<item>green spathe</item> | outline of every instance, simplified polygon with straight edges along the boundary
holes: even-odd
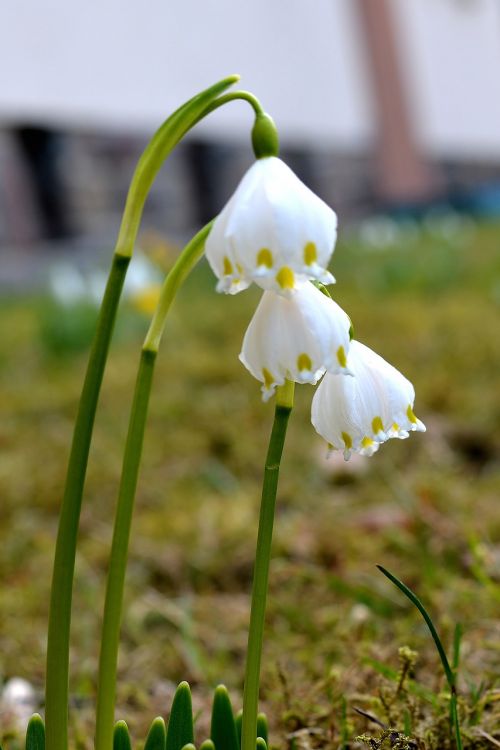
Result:
[[[271,116],[266,113],[258,113],[256,117],[254,125],[252,129],[252,144],[256,158],[263,158],[273,156],[277,156],[279,152],[279,138],[276,126]]]

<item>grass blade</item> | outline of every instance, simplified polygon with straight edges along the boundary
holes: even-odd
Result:
[[[430,616],[417,595],[399,579],[387,570],[381,564],[376,567],[414,604],[421,614],[430,632],[435,644],[440,657],[450,690],[450,709],[451,721],[454,731],[456,742],[457,750],[462,750],[462,745],[458,714],[455,671],[451,667],[442,643]],[[459,653],[459,648],[461,636],[461,628],[458,624],[455,630],[454,645],[454,656],[453,663],[458,665]]]

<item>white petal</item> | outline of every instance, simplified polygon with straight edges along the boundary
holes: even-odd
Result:
[[[373,455],[382,443],[391,438],[406,438],[411,430],[425,430],[424,424],[414,416],[413,409],[415,394],[413,386],[399,371],[370,349],[357,341],[352,341],[349,351],[349,367],[355,377],[349,379],[338,374],[327,373],[315,393],[312,405],[312,423],[318,433],[336,450],[343,450],[348,454],[352,451],[365,455]]]
[[[264,289],[285,290],[295,287],[300,277],[317,279],[327,283],[333,283],[333,278],[326,269],[334,249],[336,238],[337,219],[332,209],[302,183],[282,161],[274,156],[257,160],[245,175],[231,198],[215,221],[206,243],[206,256],[216,276],[228,281],[223,290],[229,290],[234,279],[253,280]]]
[[[244,337],[240,360],[254,376],[264,384],[263,389],[264,397],[269,397],[277,385],[282,385],[287,378],[300,383],[316,383],[327,368],[340,372],[347,372],[347,360],[349,349],[349,336],[350,320],[344,311],[332,300],[321,292],[312,283],[301,281],[294,292],[289,298],[268,290],[264,293]]]

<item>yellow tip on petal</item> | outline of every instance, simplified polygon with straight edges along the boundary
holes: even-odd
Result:
[[[267,389],[271,388],[273,385],[275,381],[273,376],[270,371],[266,368],[262,368],[262,373],[264,380],[264,384]]]
[[[305,370],[310,371],[312,370],[312,362],[310,357],[305,353],[301,353],[297,359],[297,367],[300,373]]]
[[[307,265],[311,265],[317,261],[317,250],[316,246],[314,242],[308,242],[304,247],[304,263]]]
[[[352,440],[351,436],[347,433],[342,431],[341,436],[343,441],[346,449],[349,450],[352,448]]]
[[[409,420],[412,424],[416,424],[418,420],[413,411],[411,404],[407,407],[406,413]]]
[[[283,266],[276,275],[276,280],[282,289],[293,289],[295,279],[293,271],[288,266]]]
[[[382,420],[380,416],[376,416],[372,421],[372,429],[374,434],[376,434],[379,432],[383,432],[384,430]]]
[[[267,248],[262,248],[259,252],[257,256],[257,266],[264,266],[270,269],[273,267],[273,258],[271,250]]]
[[[394,422],[392,425],[391,429],[394,431],[399,432],[400,428],[398,424],[399,423]]]
[[[231,262],[227,256],[224,256],[223,261],[223,271],[225,276],[227,276],[232,275],[233,271],[233,267]]]
[[[374,442],[370,437],[366,436],[361,440],[361,444],[362,448],[367,448],[371,447],[374,443]]]
[[[341,367],[344,368],[347,366],[347,360],[344,348],[343,346],[340,346],[337,351],[337,359]]]

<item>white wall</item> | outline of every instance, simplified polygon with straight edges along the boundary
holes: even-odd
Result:
[[[112,127],[130,131],[151,130],[180,102],[229,73],[240,72],[243,86],[255,92],[277,121],[283,138],[309,142],[321,139],[339,149],[363,150],[374,140],[376,128],[370,89],[370,72],[356,8],[358,0],[179,0],[145,0],[141,3],[124,0],[1,0],[0,91],[0,121],[34,118],[83,128]],[[424,151],[441,157],[500,159],[500,0],[391,0],[400,55],[415,134]],[[227,137],[246,137],[251,120],[247,105],[233,104],[211,118],[204,127]]]
[[[358,29],[351,0],[254,0],[238,3],[231,0],[183,0],[179,2],[149,0],[139,3],[120,0],[90,0],[78,3],[65,0],[2,0],[0,14],[2,41],[0,48],[0,70],[10,70],[0,89],[0,113],[11,118],[31,116],[79,125],[112,126],[153,129],[171,110],[198,91],[230,73],[242,74],[242,86],[255,92],[277,120],[283,135],[295,139],[327,138],[342,146],[359,149],[372,137],[373,128]],[[222,129],[227,133],[246,133],[251,120],[247,105],[237,104],[211,119],[208,129]]]
[[[500,0],[391,0],[399,32],[399,49],[413,116],[414,129],[420,143],[426,152],[442,157],[500,160]]]

